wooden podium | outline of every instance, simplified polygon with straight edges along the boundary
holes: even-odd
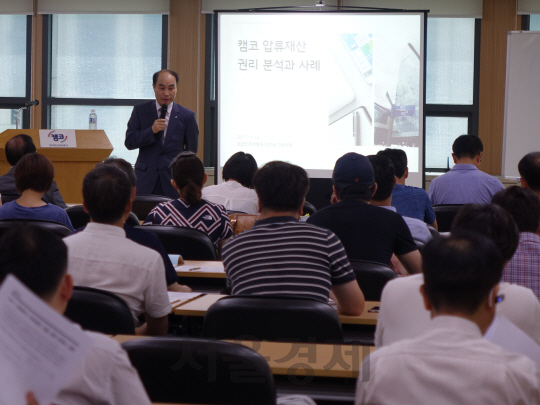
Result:
[[[0,134],[0,175],[6,174],[10,167],[5,155],[5,143],[18,134],[26,134],[32,137],[38,153],[42,154],[51,160],[55,169],[55,180],[65,202],[69,204],[82,204],[82,183],[85,176],[88,172],[94,168],[95,164],[104,160],[111,154],[113,148],[107,136],[103,130],[75,130],[77,147],[75,148],[40,148],[39,129],[8,129]]]

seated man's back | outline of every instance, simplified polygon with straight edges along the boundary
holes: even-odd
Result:
[[[131,310],[137,326],[137,319],[143,312],[155,318],[162,317],[170,313],[170,304],[167,293],[164,264],[162,258],[156,251],[138,244],[126,238],[124,230],[118,227],[90,222],[83,231],[64,239],[68,249],[68,272],[73,278],[75,285],[95,288],[112,292],[124,299]]]
[[[238,235],[225,245],[222,256],[228,281],[232,294],[288,294],[315,299],[327,303],[331,286],[355,280],[355,276],[351,269],[344,250],[336,236],[329,231],[305,224],[291,217],[275,217],[257,221],[252,228]]]

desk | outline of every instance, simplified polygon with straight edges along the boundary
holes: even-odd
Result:
[[[184,304],[180,304],[173,309],[173,315],[196,316],[204,316],[209,307],[217,301],[226,295],[214,294],[208,294],[190,301]],[[342,324],[369,325],[376,325],[377,321],[377,313],[371,313],[367,311],[376,306],[380,306],[380,302],[374,301],[366,301],[363,313],[359,316],[353,316],[338,314]]]
[[[224,279],[226,278],[222,261],[203,261],[185,260],[183,266],[175,266],[178,277],[197,278],[219,278]],[[202,270],[195,270],[191,271],[187,270],[187,268],[199,268]]]
[[[321,344],[305,343],[242,341],[229,341],[229,342],[246,346],[260,354],[268,363],[274,375],[295,376],[301,377],[305,376],[339,378],[357,378],[364,358],[374,351],[375,347],[371,346]],[[135,339],[146,338],[141,336],[118,335],[112,338],[120,343]]]

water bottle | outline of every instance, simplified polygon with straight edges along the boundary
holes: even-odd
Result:
[[[97,128],[97,114],[95,113],[95,109],[91,109],[91,112],[89,116],[89,130],[96,130]]]

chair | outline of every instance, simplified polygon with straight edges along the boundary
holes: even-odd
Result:
[[[427,227],[429,231],[430,232],[433,239],[439,238],[440,236],[439,232],[433,227],[430,225],[427,226]]]
[[[463,205],[461,204],[445,204],[443,205],[433,205],[433,209],[435,213],[439,232],[450,232],[453,220]]]
[[[151,232],[158,236],[165,248],[168,254],[180,254],[184,260],[217,260],[215,248],[213,243],[209,236],[205,233],[196,229],[176,226],[160,225],[154,225],[138,226],[136,228]]]
[[[138,371],[139,375],[152,402],[187,403],[199,404],[276,405],[276,396],[273,375],[267,362],[258,354],[247,347],[238,344],[200,339],[180,338],[146,338],[131,340],[122,344],[129,356],[132,364]]]
[[[90,221],[90,217],[84,210],[82,205],[77,205],[66,208],[65,210],[72,224],[73,228],[77,230],[77,229],[85,227]],[[141,224],[137,216],[131,211],[130,215],[125,223],[131,226],[137,226]]]
[[[173,200],[170,198],[165,196],[157,195],[137,195],[133,201],[132,210],[139,219],[144,220],[155,206],[163,202],[167,202]]]
[[[31,224],[47,230],[53,232],[62,238],[71,234],[72,230],[60,223],[52,221],[45,220],[27,219],[4,219],[0,221],[0,237],[4,235],[7,231],[13,227],[17,227],[26,224]]]
[[[135,333],[133,317],[129,308],[123,299],[113,293],[88,287],[75,286],[73,292],[72,296],[69,302],[65,314],[67,318],[80,325],[84,329],[100,332],[106,334],[128,334],[132,335]]]
[[[359,285],[364,295],[366,301],[380,301],[382,291],[387,282],[397,277],[396,272],[389,267],[383,264],[375,262],[355,260],[351,260],[351,265],[356,276]]]
[[[218,339],[229,339],[246,338],[250,340],[259,340],[322,343],[343,343],[343,336],[340,322],[336,311],[327,304],[315,300],[282,295],[278,296],[274,295],[237,295],[223,298],[211,306],[206,313],[203,323],[203,336]]]
[[[1,193],[1,198],[2,204],[4,204],[13,201],[19,198],[21,196],[18,194]]]
[[[309,202],[305,200],[303,210],[303,215],[309,214],[310,215],[311,215],[317,212],[317,210],[315,206]]]

